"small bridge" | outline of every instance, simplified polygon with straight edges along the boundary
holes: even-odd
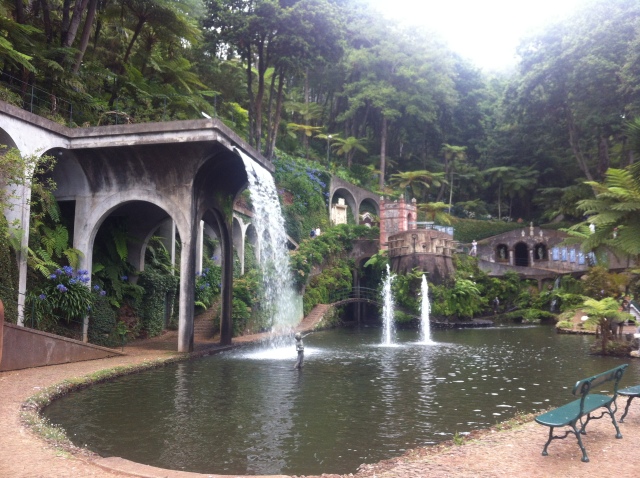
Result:
[[[333,307],[351,303],[362,302],[380,306],[384,305],[383,304],[378,290],[364,287],[353,287],[355,288],[336,291],[330,295],[329,301],[329,305]]]

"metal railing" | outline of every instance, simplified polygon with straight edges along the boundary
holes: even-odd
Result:
[[[333,304],[334,303],[341,302],[352,299],[355,300],[360,300],[374,302],[381,302],[380,294],[378,290],[364,287],[353,287],[355,288],[335,291],[329,296],[329,303]]]

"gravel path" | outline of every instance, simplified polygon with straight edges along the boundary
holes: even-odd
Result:
[[[640,399],[633,403],[625,423],[619,425],[624,439],[616,440],[610,420],[604,419],[590,422],[588,435],[583,438],[590,459],[590,463],[582,463],[576,441],[572,437],[551,443],[548,457],[541,456],[541,449],[547,437],[548,429],[534,423],[530,417],[521,424],[474,433],[462,446],[449,443],[413,450],[403,456],[372,465],[363,465],[356,475],[322,475],[326,478],[353,476],[360,478],[470,477],[475,478],[512,476],[543,477],[581,477],[586,475],[596,477],[637,477],[640,472],[635,445],[640,437]],[[83,376],[96,371],[121,366],[132,365],[178,355],[174,350],[177,341],[171,333],[162,337],[141,342],[124,348],[127,356],[0,373],[0,477],[15,478],[100,477],[131,476],[182,478],[201,476],[214,476],[157,469],[115,458],[104,459],[88,454],[57,449],[39,438],[21,423],[20,413],[22,404],[41,389],[57,384],[66,379]],[[197,342],[196,353],[208,353],[220,348],[212,342]],[[235,343],[257,340],[260,336],[244,337]]]

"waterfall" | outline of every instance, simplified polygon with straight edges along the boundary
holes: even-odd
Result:
[[[429,344],[433,343],[431,338],[430,319],[431,306],[428,295],[429,289],[426,277],[423,273],[422,277],[421,290],[421,321],[420,325],[421,337],[421,342]]]
[[[550,307],[550,312],[554,313],[557,312],[557,299],[554,297],[551,302]],[[557,291],[560,285],[560,281],[561,277],[559,275],[554,282],[553,291]]]
[[[253,215],[252,222],[256,230],[258,239],[258,257],[261,270],[265,300],[263,306],[271,318],[271,326],[272,338],[279,335],[290,333],[300,317],[300,313],[290,270],[286,235],[283,217],[273,177],[267,170],[240,151],[236,150],[243,160],[248,178],[250,195],[253,208]]]
[[[394,323],[394,299],[391,287],[395,276],[391,274],[389,265],[387,263],[387,273],[384,279],[383,284],[382,298],[383,302],[383,309],[382,313],[383,319],[383,332],[382,345],[393,345]]]

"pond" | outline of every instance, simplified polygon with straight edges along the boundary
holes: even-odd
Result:
[[[624,363],[630,363],[622,383],[627,385],[640,383],[640,365],[637,361],[587,355],[588,348],[594,337],[559,335],[550,326],[506,326],[478,329],[432,331],[433,345],[419,344],[416,331],[398,331],[395,346],[381,346],[380,328],[339,329],[315,333],[305,339],[305,366],[301,371],[293,370],[296,355],[293,338],[288,348],[270,351],[253,346],[126,377],[72,394],[54,403],[44,411],[50,421],[65,428],[71,441],[105,456],[118,456],[134,461],[170,469],[223,474],[310,474],[355,472],[359,465],[397,456],[411,448],[435,443],[509,419],[517,412],[528,413],[570,401],[573,382]],[[540,428],[540,442],[542,447],[548,430]]]

